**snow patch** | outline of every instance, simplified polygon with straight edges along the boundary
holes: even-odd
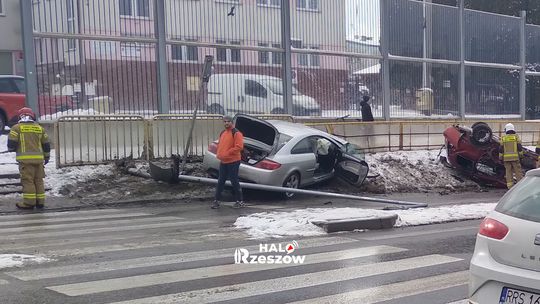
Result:
[[[30,263],[42,263],[52,261],[51,259],[44,257],[31,255],[19,254],[0,254],[0,269],[4,268],[15,267],[20,267]]]
[[[420,225],[449,222],[453,221],[479,219],[483,218],[491,211],[495,209],[496,203],[483,203],[481,204],[456,205],[431,208],[421,208],[393,211],[388,211],[372,209],[350,208],[310,208],[288,212],[269,212],[257,213],[238,218],[234,224],[235,227],[243,229],[253,238],[279,238],[289,236],[313,236],[327,234],[323,229],[313,224],[311,222],[338,219],[364,219],[376,217],[387,216],[394,214],[398,214],[398,219],[394,227],[399,227]]]

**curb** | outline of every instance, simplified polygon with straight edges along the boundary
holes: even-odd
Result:
[[[328,233],[343,231],[366,230],[389,229],[393,227],[397,220],[398,216],[397,214],[380,217],[364,218],[360,219],[356,218],[331,220],[317,221],[313,221],[312,223],[324,229]]]

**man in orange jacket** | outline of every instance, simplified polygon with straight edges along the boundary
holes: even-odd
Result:
[[[217,150],[217,157],[220,161],[218,182],[215,195],[215,199],[211,207],[213,209],[218,209],[220,206],[220,197],[226,181],[228,179],[231,181],[236,201],[233,207],[236,208],[240,208],[244,207],[243,196],[239,181],[239,168],[241,160],[241,152],[243,149],[244,144],[243,135],[241,132],[234,128],[232,121],[232,117],[225,115],[223,119],[225,129],[220,135]]]

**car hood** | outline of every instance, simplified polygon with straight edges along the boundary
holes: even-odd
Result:
[[[277,130],[273,125],[266,121],[250,116],[242,114],[237,114],[233,119],[234,124],[236,129],[238,129],[244,136],[244,137],[261,143],[268,147],[274,147],[277,142],[279,136],[279,132]]]
[[[293,104],[296,105],[301,106],[307,109],[318,109],[320,108],[319,104],[315,101],[315,99],[309,96],[303,95],[293,95]]]

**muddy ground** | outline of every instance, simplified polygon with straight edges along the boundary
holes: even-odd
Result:
[[[79,199],[84,202],[92,204],[126,200],[133,200],[148,201],[177,199],[188,203],[192,201],[211,200],[216,186],[204,184],[182,182],[175,184],[170,184],[143,177],[149,175],[149,166],[147,162],[126,160],[118,162],[114,168],[112,174],[107,176],[98,176],[88,181],[63,186],[59,191],[59,195]],[[337,178],[307,189],[337,193],[362,195],[371,194],[412,193],[416,192],[445,194],[473,191],[489,191],[475,183],[447,168],[441,169],[442,164],[427,164],[411,166],[408,160],[398,157],[392,157],[384,159],[384,165],[373,161],[368,177],[360,187],[353,186]],[[190,175],[206,177],[210,177],[203,168],[202,162],[196,160],[186,164],[186,170]],[[281,200],[280,194],[248,190],[250,197]],[[444,174],[437,171],[444,170]],[[166,165],[171,161],[165,161]],[[436,170],[432,166],[437,166]]]

